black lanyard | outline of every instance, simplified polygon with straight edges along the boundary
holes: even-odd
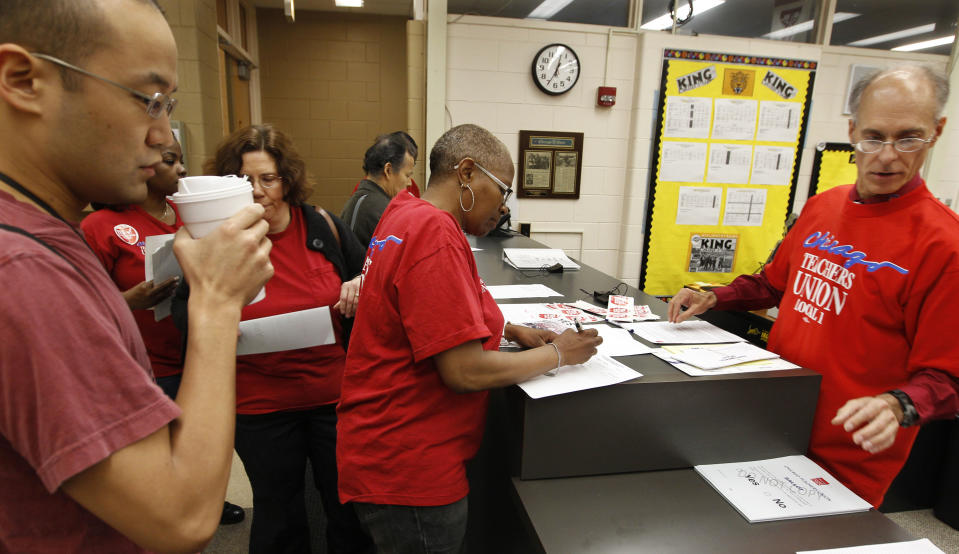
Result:
[[[83,236],[76,230],[75,226],[71,224],[67,221],[46,202],[41,199],[35,194],[16,181],[12,178],[0,171],[0,180],[28,198],[45,211],[54,217],[66,224],[81,240],[89,249],[89,246]]]

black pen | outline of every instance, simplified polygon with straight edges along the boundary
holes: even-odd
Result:
[[[577,332],[578,333],[582,332],[583,329],[581,324],[578,320],[574,320],[574,324]]]

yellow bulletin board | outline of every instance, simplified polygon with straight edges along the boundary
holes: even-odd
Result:
[[[820,143],[816,149],[813,165],[808,196],[812,196],[840,185],[855,183],[857,176],[854,147],[847,143]]]
[[[782,236],[785,222],[792,208],[817,61],[810,61],[665,49],[658,115],[653,149],[655,162],[650,172],[644,250],[639,287],[650,294],[668,297],[684,285],[696,281],[727,283],[740,274],[755,272]]]

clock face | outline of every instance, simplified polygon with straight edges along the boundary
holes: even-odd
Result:
[[[575,52],[568,46],[561,44],[552,44],[544,47],[534,57],[532,65],[532,74],[534,82],[544,92],[551,95],[558,95],[570,91],[576,83],[580,73],[580,62]]]

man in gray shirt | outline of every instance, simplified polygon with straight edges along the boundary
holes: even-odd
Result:
[[[398,131],[379,136],[365,154],[363,168],[366,174],[351,198],[347,202],[340,217],[353,231],[363,245],[368,246],[381,216],[392,198],[410,185],[418,150],[415,141],[404,131]]]

